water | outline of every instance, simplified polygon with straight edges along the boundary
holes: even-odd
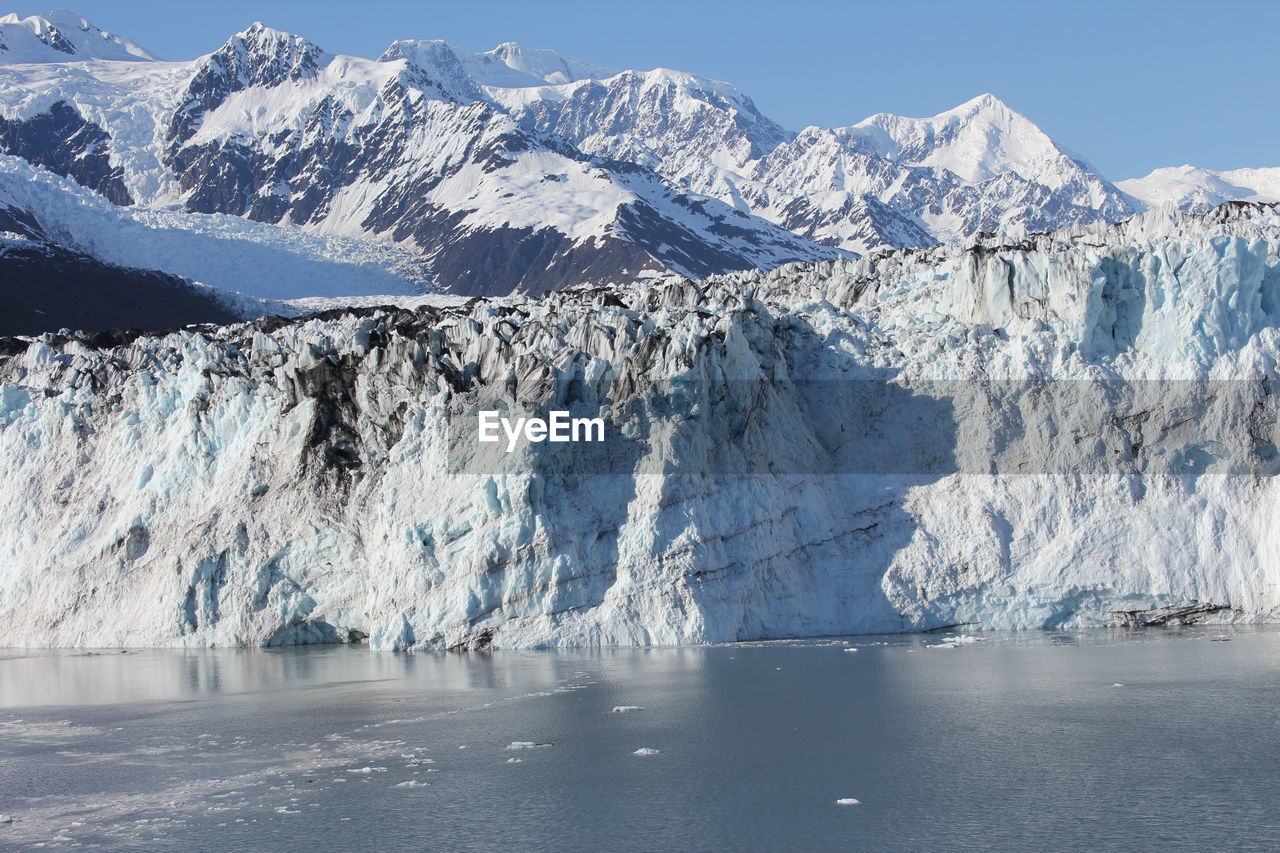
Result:
[[[853,638],[856,654],[831,641],[643,650],[398,655],[348,647],[242,651],[0,652],[0,812],[16,819],[0,828],[0,846],[230,850],[805,850],[993,850],[1274,849],[1280,834],[1280,631],[1216,630],[1002,636],[955,648],[928,648],[944,636]],[[513,741],[554,742],[542,748],[508,750]]]

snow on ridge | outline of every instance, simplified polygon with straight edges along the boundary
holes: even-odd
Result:
[[[862,137],[882,157],[909,165],[946,169],[968,183],[982,183],[1010,170],[1054,189],[1061,185],[1063,168],[1062,158],[1071,159],[1052,139],[1026,117],[1008,107],[1003,101],[988,93],[931,117],[913,118],[887,113],[874,115],[848,128],[849,133]]]
[[[506,42],[486,52],[474,52],[442,39],[406,39],[393,42],[382,54],[379,61],[406,59],[428,71],[439,71],[447,64],[452,64],[478,85],[502,88],[518,88],[553,85],[612,76],[618,72],[597,65],[570,58],[551,50],[527,48],[515,42]]]
[[[157,57],[128,39],[103,31],[76,13],[65,10],[59,10],[21,19],[15,12],[0,18],[0,64],[76,62],[99,60],[139,62],[156,61]]]
[[[1226,201],[1237,200],[1267,202],[1280,201],[1280,167],[1213,170],[1184,165],[1157,169],[1144,177],[1124,180],[1117,183],[1118,187],[1153,208],[1171,206],[1177,209],[1199,212]]]

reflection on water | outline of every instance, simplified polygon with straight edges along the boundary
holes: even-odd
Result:
[[[597,849],[898,850],[987,847],[997,849],[1268,849],[1277,832],[1280,631],[1214,630],[993,636],[968,645],[940,635],[688,648],[473,654],[390,654],[349,647],[205,651],[0,652],[0,812],[16,819],[0,827],[0,845],[114,846],[302,850],[321,845],[350,849],[591,850]],[[509,749],[514,742],[554,743],[540,749]],[[612,714],[614,706],[640,706],[643,710]]]
[[[466,658],[455,655],[372,653],[360,646],[313,646],[276,649],[123,650],[98,652],[59,651],[44,653],[25,650],[0,654],[0,707],[25,707],[47,705],[96,705],[189,699],[212,694],[293,692],[298,690],[396,682],[405,687],[420,685],[439,691],[492,690],[553,682],[559,669],[546,655],[509,653],[500,656],[476,655]]]

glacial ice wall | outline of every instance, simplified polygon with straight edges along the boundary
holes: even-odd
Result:
[[[7,645],[247,645],[368,640],[377,649],[677,643],[921,629],[964,622],[996,629],[1104,625],[1188,608],[1231,621],[1273,619],[1280,604],[1280,533],[1276,533],[1276,359],[1280,349],[1280,212],[1268,205],[1229,205],[1202,216],[1148,214],[1122,224],[1033,237],[1017,245],[918,250],[771,271],[406,309],[374,308],[149,336],[112,333],[0,340],[0,473],[9,499],[0,504],[0,630]],[[516,413],[564,409],[605,419],[610,439],[599,445],[501,447],[476,443],[475,413],[484,408]]]

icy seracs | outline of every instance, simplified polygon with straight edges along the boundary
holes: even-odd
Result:
[[[274,644],[367,640],[376,649],[672,643],[904,630],[978,622],[967,630],[1117,624],[1150,610],[1247,621],[1273,617],[1280,602],[1280,526],[1276,525],[1276,359],[1280,352],[1280,214],[1274,206],[1233,204],[1201,216],[1152,212],[1126,222],[961,249],[934,248],[691,281],[680,279],[438,307],[369,309],[149,336],[46,337],[0,342],[0,471],[8,499],[0,505],[0,627],[7,645]],[[603,412],[615,438],[606,455],[561,457],[534,449],[479,454],[470,417],[478,405],[534,408],[546,404]],[[1099,382],[1103,395],[1055,398],[1044,388]],[[1068,455],[1065,468],[1020,452],[1042,441]]]

